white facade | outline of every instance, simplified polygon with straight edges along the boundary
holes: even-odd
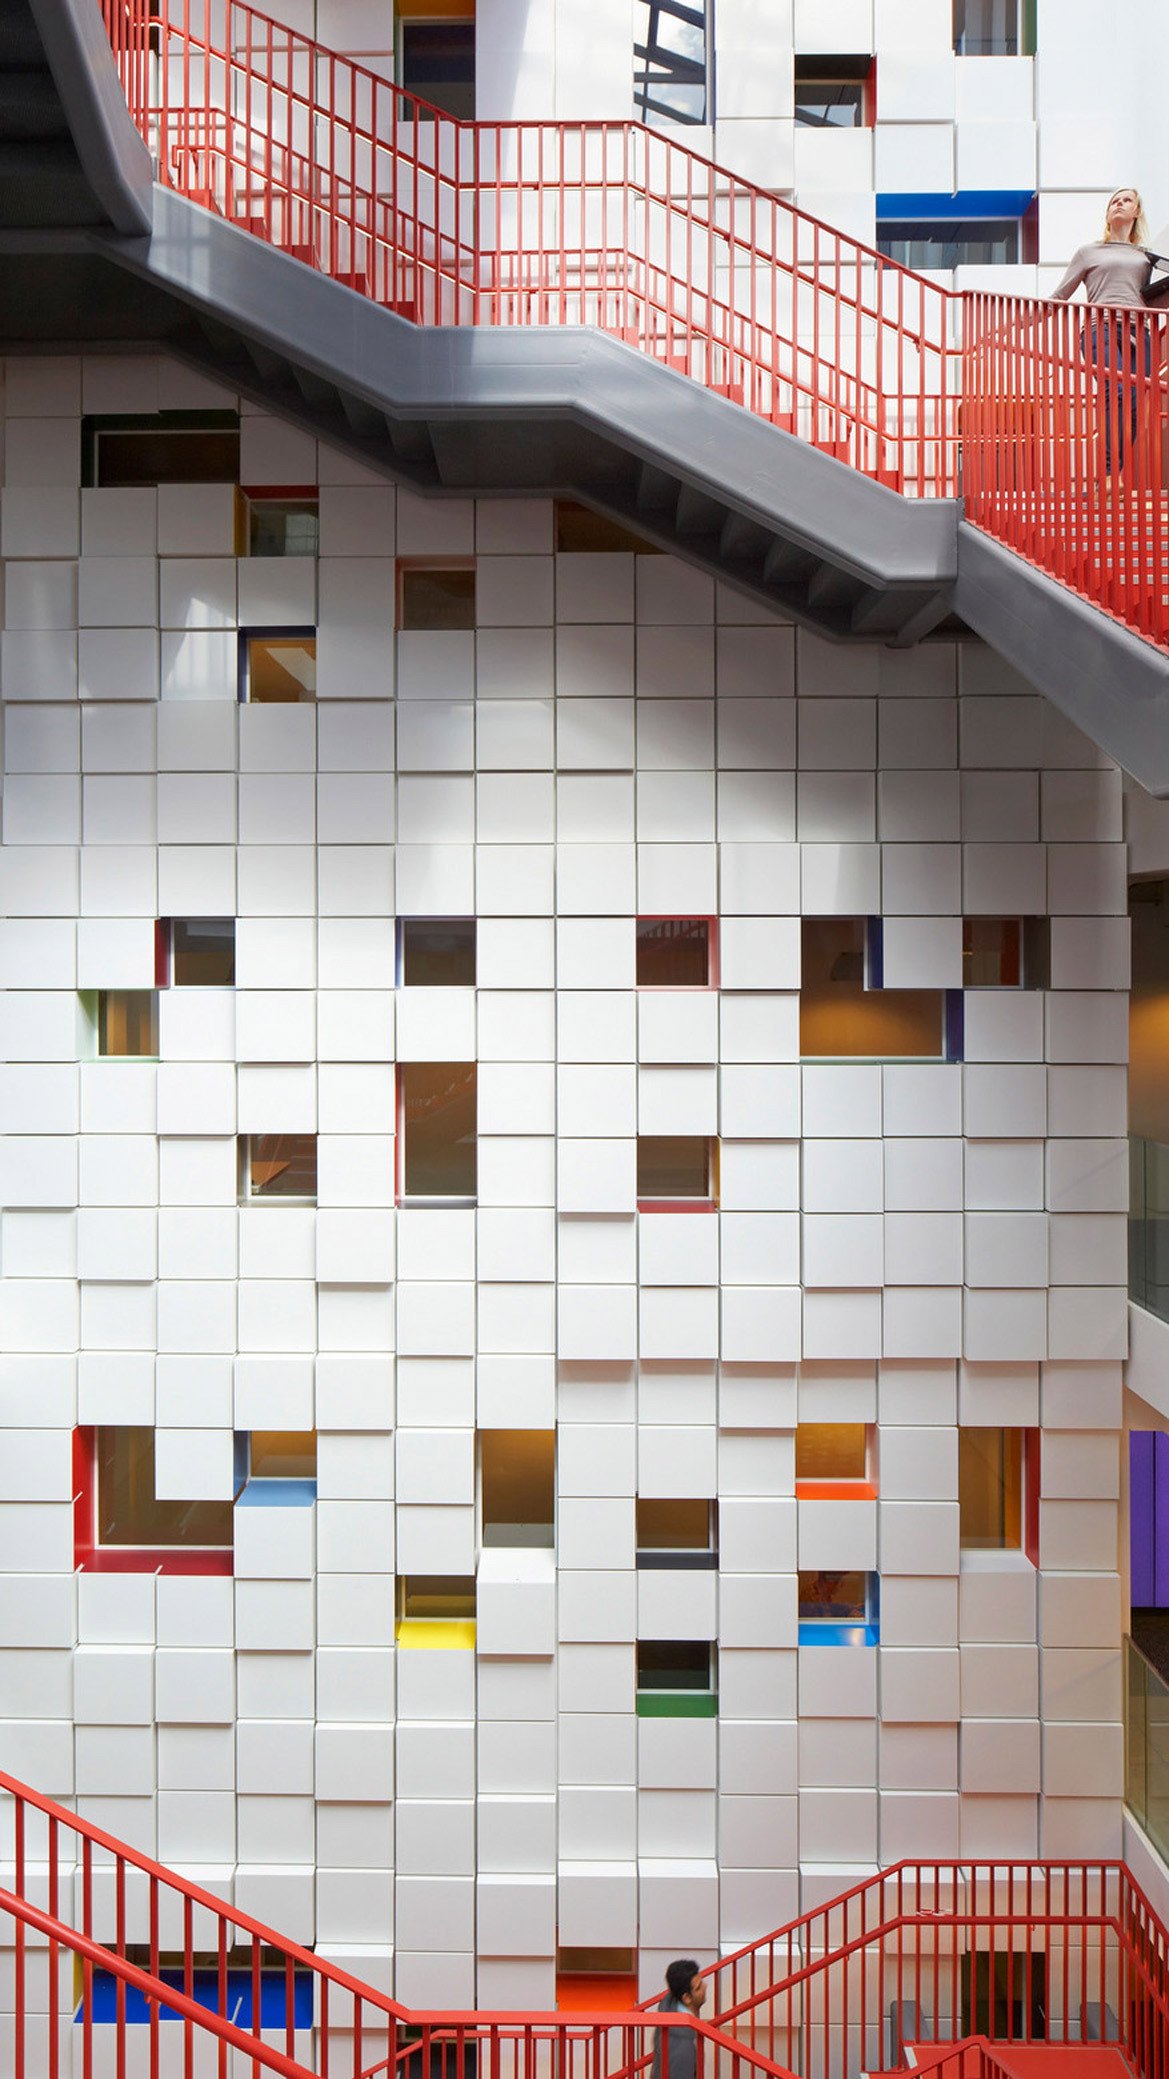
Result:
[[[1120,774],[979,643],[832,647],[661,555],[556,554],[551,502],[419,500],[243,404],[241,480],[320,487],[320,559],[236,559],[231,488],[80,489],[80,415],[237,405],[166,359],[9,360],[0,538],[5,572],[0,1285],[0,1765],[414,2004],[551,2005],[557,1949],[635,1949],[647,1992],[672,1954],[724,1951],[902,1855],[1115,1856],[1122,1852],[1120,1440],[1125,1349],[1127,930]],[[317,1429],[316,1504],[236,1513],[234,1579],[74,1571],[71,1433],[77,1425],[155,1426],[160,1493],[230,1497],[234,1431]],[[1050,989],[966,991],[964,1061],[799,1061],[800,914],[884,917],[885,986],[960,989],[963,916],[1050,916]],[[478,1207],[397,1206],[395,1062],[478,1061]],[[236,917],[236,988],[160,991],[159,1061],[95,1059],[83,991],[152,986],[156,919]],[[959,1550],[958,1426],[1041,1432],[1037,1559]],[[556,1554],[481,1551],[476,1442],[485,1430],[557,1430]],[[721,988],[666,1001],[634,986],[637,915],[718,917]],[[636,1210],[637,1133],[718,1137],[719,1207],[704,1215]],[[718,1718],[637,1716],[636,1639],[718,1640]],[[395,1647],[395,1577],[478,1571],[478,1650]],[[317,704],[238,704],[238,627],[317,627]],[[475,558],[478,627],[465,633],[395,632],[395,558]],[[880,1573],[879,1645],[799,1646],[798,1569]],[[636,1569],[635,1497],[718,1499],[719,1572]],[[795,1499],[797,1423],[869,1424],[876,1497]],[[399,988],[396,917],[476,917],[476,990]],[[317,1133],[318,1206],[238,1203],[239,1133]],[[919,3],[882,23],[922,37]]]

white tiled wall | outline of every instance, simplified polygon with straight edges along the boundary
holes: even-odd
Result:
[[[742,1942],[866,1868],[909,1854],[1117,1855],[1121,1850],[1117,1534],[1124,1257],[1125,902],[1118,774],[983,647],[832,647],[657,556],[556,556],[548,502],[425,503],[323,450],[320,564],[235,563],[224,494],[78,490],[79,411],[231,402],[168,361],[9,361],[1,544],[5,561],[0,1294],[0,1764],[331,1953],[418,2003],[550,2003],[555,1946],[639,1945],[647,1990],[668,1956]],[[1052,991],[967,997],[967,1064],[798,1064],[800,904],[821,913],[885,910],[889,981],[956,983],[961,909],[1052,911]],[[228,1492],[232,1428],[318,1428],[316,1512],[243,1511],[234,1581],[72,1574],[70,1431],[76,1422],[155,1423],[168,1491]],[[474,1428],[557,1426],[559,1478],[557,1587],[482,1577],[480,1652],[394,1650],[394,1571],[470,1573],[476,1564]],[[479,1210],[394,1210],[394,1045],[400,1058],[479,1059]],[[155,915],[239,915],[237,990],[164,993],[159,1064],[84,1060],[77,989],[148,982]],[[1041,1570],[959,1566],[956,1422],[1042,1428]],[[241,710],[233,697],[236,613],[319,619],[320,704]],[[632,983],[637,910],[722,914],[722,995],[639,999]],[[722,1135],[721,1214],[704,1219],[635,1213],[637,1125]],[[637,1719],[633,1641],[646,1627],[720,1639],[719,1721]],[[836,1561],[882,1571],[879,1648],[797,1648],[794,1569]],[[879,1425],[880,1501],[796,1504],[792,1431],[797,1419]],[[393,635],[394,553],[478,553],[478,632]],[[636,1493],[719,1496],[722,1575],[636,1574]],[[478,992],[394,992],[394,913],[478,915]],[[318,1131],[320,1209],[236,1205],[236,1130]],[[316,467],[302,435],[244,409],[250,481],[305,482]]]

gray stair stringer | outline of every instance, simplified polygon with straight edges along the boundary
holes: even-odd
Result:
[[[967,522],[959,526],[958,580],[954,607],[962,619],[1151,794],[1169,796],[1169,655]]]

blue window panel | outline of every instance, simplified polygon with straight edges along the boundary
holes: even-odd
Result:
[[[227,1974],[226,2018],[243,2031],[253,2027],[252,1975],[249,1969],[230,1969]],[[261,1973],[260,2025],[264,2030],[287,2027],[284,1972]],[[92,1983],[92,2015],[95,2022],[115,2022],[117,2014],[117,1981],[113,1973],[95,1970]],[[293,2024],[297,2029],[310,2029],[313,2024],[314,1988],[311,1972],[294,1973]],[[219,2013],[219,1979],[215,1968],[194,1971],[192,1996],[196,2003],[211,2012]],[[150,2018],[150,2005],[143,1993],[133,1986],[126,1986],[125,2009],[127,2024],[146,2024]],[[178,1992],[184,1989],[184,1970],[168,1967],[159,1971],[161,1981]],[[184,2017],[163,2005],[159,2010],[162,2021],[179,2021]],[[80,2005],[74,2017],[76,2024],[83,2019]]]
[[[915,219],[934,220],[1021,218],[1035,201],[1034,191],[961,190],[952,194],[921,192],[877,194],[876,213],[877,222]]]
[[[853,1625],[813,1622],[801,1622],[798,1626],[798,1645],[803,1646],[841,1647],[874,1646],[879,1643],[879,1627],[875,1624]]]

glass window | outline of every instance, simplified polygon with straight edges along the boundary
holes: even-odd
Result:
[[[836,1424],[802,1423],[797,1425],[795,1445],[795,1470],[797,1482],[865,1482],[868,1478],[868,1432],[865,1424]]]
[[[232,1500],[160,1500],[155,1498],[155,1439],[152,1427],[100,1426],[96,1433],[97,1487],[96,1536],[98,1545],[130,1547],[230,1547],[233,1541]]]
[[[291,1199],[315,1203],[317,1191],[317,1140],[313,1133],[246,1135],[241,1141],[244,1169],[244,1199]]]
[[[707,122],[707,18],[702,0],[635,0],[634,25],[634,105],[638,118],[648,124],[663,122],[697,125]]]
[[[246,495],[246,532],[247,554],[252,557],[285,557],[316,556],[319,546],[319,504],[317,493],[285,497],[270,497],[259,493]]]
[[[717,1566],[717,1504],[705,1498],[686,1499],[639,1497],[636,1504],[637,1562],[638,1568],[703,1569]]]
[[[401,975],[404,986],[474,986],[476,979],[476,920],[472,918],[438,919],[408,918],[401,921]]]
[[[797,54],[795,61],[795,121],[798,126],[825,128],[848,128],[863,127],[872,123],[871,98],[872,55],[846,56],[821,56]]]
[[[477,1073],[474,1063],[401,1063],[398,1071],[401,1079],[402,1192],[408,1198],[473,1200],[477,1186]]]
[[[800,1049],[803,1057],[942,1058],[945,1042],[944,991],[883,989],[873,972],[872,943],[876,937],[862,917],[804,917],[801,924]]]
[[[554,1543],[555,1432],[551,1430],[490,1430],[480,1432],[482,1519],[482,1542],[485,1547],[550,1546]]]
[[[82,480],[85,485],[105,487],[148,487],[170,483],[238,483],[240,444],[238,413],[173,412],[155,414],[117,414],[87,415],[82,421]]]
[[[475,113],[475,20],[433,20],[409,19],[401,22],[401,85],[435,109],[458,120],[474,120]],[[426,110],[415,110],[416,117],[425,117]]]
[[[713,1196],[711,1141],[705,1136],[639,1136],[637,1146],[637,1200],[684,1200],[711,1201]]]
[[[399,569],[399,627],[404,630],[474,630],[476,623],[476,573],[473,564],[439,566],[402,565]]]
[[[171,927],[173,981],[176,986],[232,987],[235,981],[235,919],[192,918],[174,920]]]
[[[420,1576],[398,1577],[399,1616],[404,1620],[455,1621],[474,1619],[476,1614],[476,1585],[474,1577]]]
[[[637,1691],[689,1691],[709,1694],[714,1688],[714,1649],[708,1640],[689,1641],[681,1640],[650,1641],[640,1639],[637,1644]]]
[[[711,983],[711,923],[707,918],[639,918],[636,923],[636,979],[639,987],[677,988],[706,988]]]
[[[961,1545],[973,1549],[1019,1549],[1023,1540],[1023,1431],[1011,1429],[964,1427],[959,1429],[959,1496]]]
[[[279,704],[309,702],[316,698],[316,630],[311,628],[242,632],[240,636],[241,668],[240,698],[251,703]]]
[[[249,1470],[251,1479],[315,1479],[317,1471],[317,1443],[315,1431],[303,1432],[253,1431],[249,1435]]]
[[[953,49],[962,56],[1018,55],[1023,47],[1020,36],[1020,0],[953,0]]]
[[[104,1057],[156,1057],[158,1052],[158,996],[154,990],[109,990],[98,992],[98,1053]]]
[[[949,270],[962,265],[1012,264],[1020,259],[1020,222],[1019,218],[961,220],[949,219],[910,221],[878,220],[877,243],[879,252],[906,267],[916,270]]]

